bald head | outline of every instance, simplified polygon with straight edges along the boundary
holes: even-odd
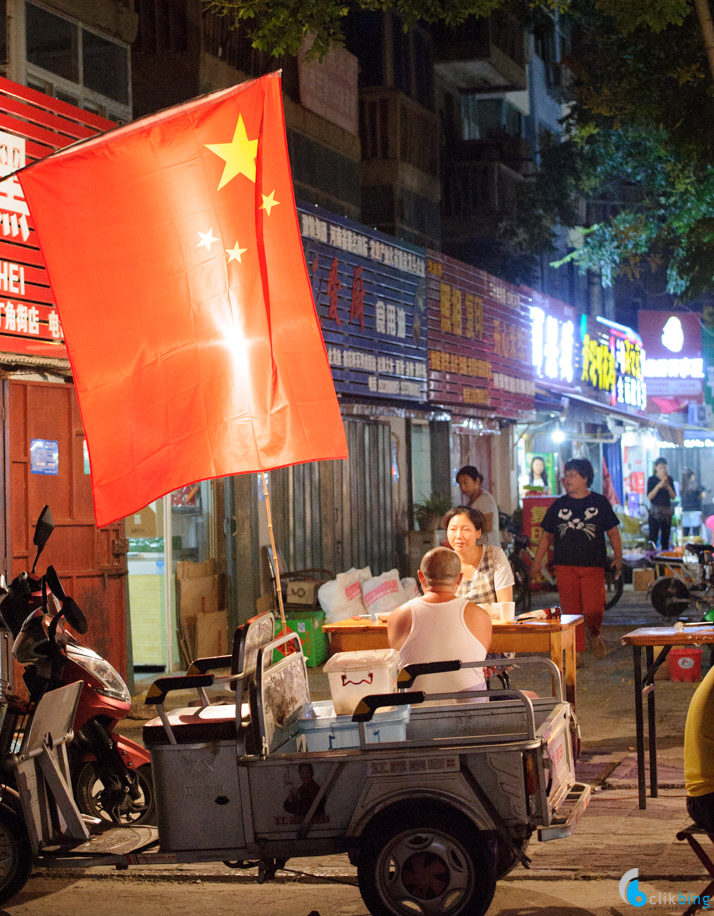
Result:
[[[426,553],[421,562],[420,569],[428,585],[455,585],[461,573],[461,561],[453,550],[443,547],[438,547]]]

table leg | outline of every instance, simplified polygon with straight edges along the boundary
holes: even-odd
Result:
[[[639,809],[646,809],[646,784],[644,750],[644,725],[643,718],[642,683],[641,647],[633,644],[633,656],[636,728],[637,762],[639,803]]]
[[[549,638],[550,654],[551,659],[559,670],[561,675],[561,681],[565,690],[565,673],[563,669],[563,658],[561,633],[551,633]],[[552,688],[555,693],[555,684],[554,682]]]
[[[576,630],[572,628],[561,633],[562,646],[565,658],[565,688],[566,698],[575,710],[576,704],[576,669],[577,665],[576,656]]]
[[[657,753],[656,736],[654,682],[646,686],[647,694],[648,716],[648,729],[650,764],[650,796],[654,798],[658,797]],[[648,673],[654,664],[654,647],[650,646],[646,646],[646,666]]]

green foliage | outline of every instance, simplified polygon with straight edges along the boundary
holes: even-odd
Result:
[[[343,43],[342,25],[350,10],[380,10],[393,12],[401,17],[405,30],[411,27],[419,21],[444,23],[453,26],[460,24],[469,16],[486,16],[503,5],[506,0],[350,0],[343,2],[336,0],[203,0],[206,8],[231,17],[233,21],[249,39],[254,47],[278,57],[286,53],[296,54],[307,35],[314,35],[315,39],[310,52],[312,56],[322,57],[333,43]]]
[[[668,291],[686,300],[714,287],[714,93],[698,22],[688,3],[672,0],[623,3],[612,0],[572,0],[569,7],[574,23],[574,51],[566,63],[574,77],[565,124],[567,139],[554,150],[544,150],[540,173],[526,192],[525,201],[530,207],[525,248],[518,253],[521,259],[548,251],[543,242],[558,224],[577,228],[579,220],[572,203],[580,196],[589,202],[592,220],[580,237],[581,245],[554,266],[573,260],[581,271],[599,271],[604,285],[611,285],[619,274],[638,280],[644,272],[666,270]]]
[[[439,527],[444,515],[452,508],[452,502],[449,498],[436,495],[431,495],[430,497],[423,499],[421,503],[414,503],[414,515],[420,530],[433,530]]]

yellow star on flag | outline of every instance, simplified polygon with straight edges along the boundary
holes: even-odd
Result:
[[[275,191],[274,190],[268,195],[262,195],[263,201],[260,208],[266,210],[269,216],[273,206],[277,206],[280,202],[274,200]]]
[[[226,252],[229,256],[228,263],[234,260],[238,260],[239,263],[241,263],[241,254],[248,250],[239,248],[239,244],[240,243],[236,242],[234,248],[231,250],[226,249]]]
[[[252,140],[248,139],[242,115],[239,116],[233,139],[230,143],[210,144],[204,145],[226,162],[218,188],[218,191],[239,174],[243,174],[254,183],[256,179],[256,173],[255,158],[257,154],[258,140]]]

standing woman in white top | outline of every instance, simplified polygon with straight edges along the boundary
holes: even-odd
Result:
[[[483,489],[483,476],[475,466],[466,465],[459,470],[456,477],[456,482],[467,501],[466,505],[470,508],[478,510],[483,516],[483,523],[481,533],[478,540],[478,544],[488,544],[500,548],[499,511],[495,499],[491,494]]]
[[[451,509],[444,518],[448,542],[459,558],[463,577],[456,594],[478,604],[513,601],[513,590],[514,578],[508,559],[500,546],[485,545],[478,542],[484,525],[484,517],[480,511],[466,506]]]

